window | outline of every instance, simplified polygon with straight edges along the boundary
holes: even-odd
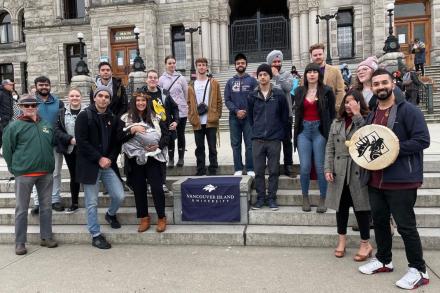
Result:
[[[354,57],[354,53],[353,22],[353,12],[350,8],[350,10],[342,10],[338,11],[337,28],[338,50],[340,59],[352,58]]]
[[[423,0],[413,0],[412,3],[396,3],[395,9],[394,13],[396,18],[405,17],[423,16],[427,14],[428,14],[428,9],[429,3],[426,3],[429,1]]]
[[[14,76],[13,65],[11,64],[0,64],[0,81],[7,79],[14,80]]]
[[[72,78],[72,77],[76,75],[75,68],[76,70],[76,66],[80,59],[80,47],[79,43],[75,44],[71,44],[66,46],[67,69],[67,77],[69,84]],[[87,61],[86,48],[84,44],[84,56],[83,60],[87,63]]]
[[[19,14],[19,18],[18,18],[20,29],[20,42],[25,42],[25,35],[24,31],[25,27],[24,10],[20,10],[22,11]]]
[[[64,0],[64,18],[66,19],[70,19],[81,18],[85,17],[85,0]]]
[[[12,42],[12,34],[11,17],[9,13],[2,12],[4,13],[0,13],[0,43],[3,44]]]
[[[179,70],[185,70],[186,64],[186,53],[185,34],[185,30],[184,26],[174,26],[171,28],[172,40],[172,54],[175,56],[176,60],[176,69]]]

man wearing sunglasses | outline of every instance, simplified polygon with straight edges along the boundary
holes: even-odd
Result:
[[[52,217],[51,200],[53,179],[52,174],[55,164],[52,147],[53,145],[53,129],[51,124],[46,121],[41,119],[37,114],[37,99],[28,95],[23,95],[18,103],[22,113],[16,120],[12,122],[5,128],[3,136],[3,154],[9,170],[15,177],[15,194],[16,200],[15,223],[15,251],[17,255],[22,255],[27,253],[25,245],[26,241],[27,227],[27,213],[29,206],[30,197],[33,186],[35,185],[38,192],[40,211],[40,232],[41,240],[40,245],[52,248],[58,245],[52,238]]]

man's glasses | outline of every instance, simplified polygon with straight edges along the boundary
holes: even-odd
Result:
[[[37,106],[37,104],[26,104],[22,105],[24,108],[36,108]]]

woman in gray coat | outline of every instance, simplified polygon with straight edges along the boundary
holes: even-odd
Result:
[[[338,118],[334,120],[331,126],[329,136],[326,147],[325,162],[324,170],[326,179],[329,183],[327,192],[326,205],[328,208],[336,210],[337,230],[339,237],[339,241],[334,253],[336,257],[343,257],[345,253],[347,226],[350,206],[353,206],[354,212],[359,226],[361,241],[359,250],[354,258],[355,261],[363,261],[372,255],[372,247],[369,242],[370,235],[369,218],[370,209],[367,186],[361,186],[359,178],[359,167],[350,157],[345,141],[350,139],[354,132],[364,125],[364,117],[369,111],[361,92],[354,90],[346,94],[343,100],[338,114]]]

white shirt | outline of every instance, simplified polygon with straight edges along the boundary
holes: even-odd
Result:
[[[194,88],[196,96],[197,104],[199,104],[203,102],[203,98],[205,90],[205,87],[208,81],[208,79],[206,80],[201,80],[203,81],[195,80],[194,84]],[[210,82],[206,91],[205,99],[204,104],[209,105],[210,86]],[[207,117],[208,113],[205,114],[200,116],[200,121],[202,125],[207,124]]]

